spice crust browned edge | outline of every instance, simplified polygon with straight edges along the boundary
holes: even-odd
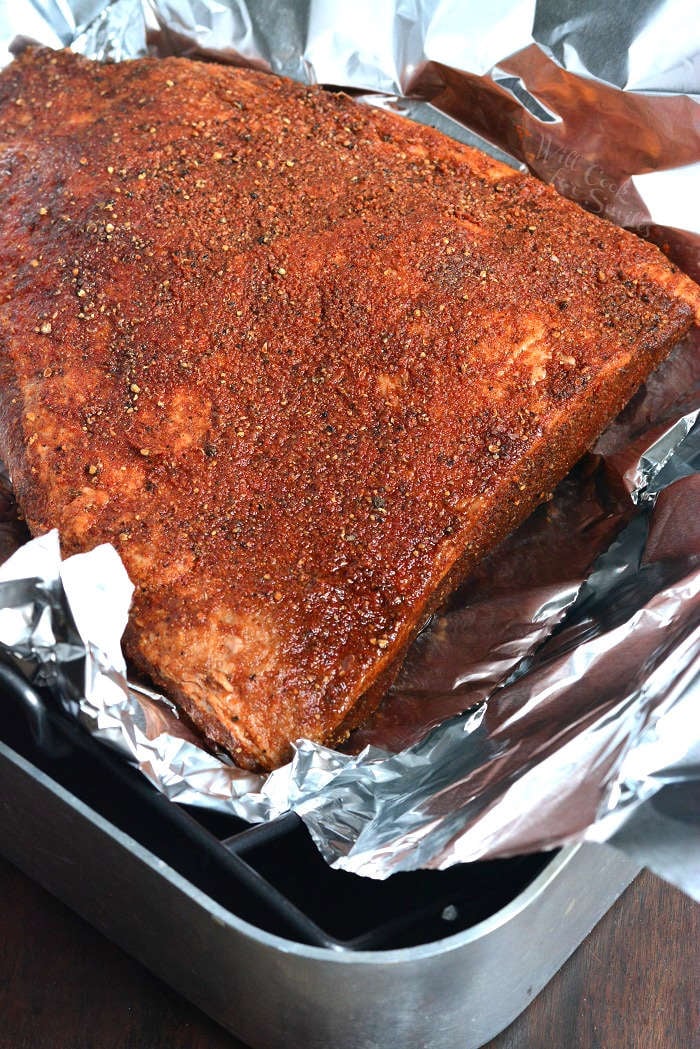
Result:
[[[693,323],[693,310],[687,305],[687,319],[662,341],[641,343],[625,366],[619,367],[616,361],[600,372],[580,397],[572,414],[570,403],[566,409],[572,416],[562,421],[560,415],[550,418],[535,447],[521,463],[518,472],[507,476],[480,506],[478,540],[460,551],[475,520],[469,518],[454,537],[452,562],[437,569],[443,576],[412,617],[412,622],[384,660],[378,660],[370,675],[371,683],[357,699],[351,711],[331,736],[317,741],[329,746],[340,744],[374,712],[396,677],[409,648],[428,617],[435,612],[481,559],[527,518],[536,507],[550,496],[551,492],[629,400],[651,371],[661,363]],[[195,727],[211,742],[224,748],[243,769],[257,770],[261,769],[240,746],[240,741],[224,730],[220,723],[208,718],[171,682],[160,682],[157,667],[147,665],[139,652],[139,664],[155,683],[163,686]],[[285,758],[291,758],[291,744]],[[520,501],[515,505],[514,492]]]
[[[586,391],[585,399],[577,405],[578,428],[572,419],[554,434],[543,433],[538,441],[538,451],[527,460],[518,476],[509,479],[494,492],[493,499],[478,545],[466,551],[457,558],[425,605],[415,627],[406,638],[391,664],[382,669],[373,683],[360,699],[348,718],[340,725],[334,743],[342,742],[376,709],[397,675],[408,650],[427,618],[441,606],[449,595],[488,552],[493,549],[533,512],[537,506],[551,496],[551,490],[565,477],[582,455],[581,447],[589,448],[600,434],[631,398],[650,372],[663,361],[677,342],[692,327],[693,319],[690,309],[688,323],[682,331],[674,333],[662,342],[639,353],[622,369],[614,373],[620,384],[614,391],[599,388],[605,385],[605,372]],[[511,497],[515,489],[522,502],[515,508]],[[548,444],[556,436],[557,446]]]

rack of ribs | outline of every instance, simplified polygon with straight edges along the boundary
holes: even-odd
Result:
[[[653,246],[581,209],[548,187],[434,131],[329,92],[260,73],[178,58],[99,64],[67,52],[28,50],[0,75],[0,448],[31,531],[58,528],[66,554],[113,542],[136,587],[124,645],[129,659],[171,697],[206,737],[245,767],[272,768],[286,760],[297,737],[337,744],[376,707],[425,618],[478,561],[541,502],[699,315],[700,290]]]

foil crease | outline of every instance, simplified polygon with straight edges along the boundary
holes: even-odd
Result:
[[[127,678],[118,643],[128,610],[130,584],[115,552],[107,546],[62,562],[56,533],[23,544],[0,570],[0,650],[104,742],[118,749],[170,798],[261,822],[292,809],[303,819],[324,856],[334,866],[380,879],[399,871],[533,851],[584,840],[609,842],[700,899],[700,472],[700,358],[696,333],[659,369],[547,503],[483,563],[416,640],[398,680],[380,709],[341,754],[300,739],[292,763],[266,777],[238,770],[225,755],[208,752],[167,700]],[[364,102],[387,107],[528,168],[589,209],[656,240],[689,274],[700,277],[700,214],[695,200],[700,158],[697,25],[671,0],[651,0],[638,7],[506,0],[495,9],[440,0],[359,0],[350,7],[335,0],[72,0],[44,5],[18,0],[0,10],[1,64],[30,42],[75,49],[100,60],[180,53],[250,66],[351,90]],[[0,554],[5,555],[25,540],[7,484],[0,493]]]

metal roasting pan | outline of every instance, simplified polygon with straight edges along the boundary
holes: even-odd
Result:
[[[449,871],[396,875],[382,884],[326,868],[294,815],[253,829],[232,819],[207,824],[162,797],[143,779],[61,714],[47,708],[43,698],[0,665],[0,700],[6,713],[0,726],[0,852],[253,1049],[329,1049],[477,1049],[511,1023],[551,978],[636,875],[636,864],[603,845],[572,846],[546,855],[464,865]]]

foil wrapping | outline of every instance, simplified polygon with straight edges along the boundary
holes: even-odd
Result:
[[[292,809],[303,819],[324,856],[335,866],[380,879],[398,871],[547,849],[577,841],[607,841],[700,899],[700,717],[700,364],[697,338],[689,337],[649,381],[547,503],[479,567],[419,636],[388,698],[342,753],[299,740],[292,763],[266,777],[245,772],[203,746],[168,700],[127,679],[119,642],[128,611],[130,584],[115,551],[105,546],[62,562],[56,533],[27,542],[0,568],[0,650],[37,684],[48,689],[95,736],[120,750],[168,797],[261,822]],[[505,3],[492,8],[433,0],[340,3],[335,0],[267,0],[73,0],[42,6],[20,0],[0,11],[2,61],[33,41],[109,60],[175,53],[227,61],[352,90],[366,103],[385,106],[473,143],[552,182],[565,195],[655,240],[691,275],[700,276],[698,73],[693,24],[671,0],[613,9],[599,3]],[[0,500],[0,553],[6,555],[23,540],[7,484]]]

